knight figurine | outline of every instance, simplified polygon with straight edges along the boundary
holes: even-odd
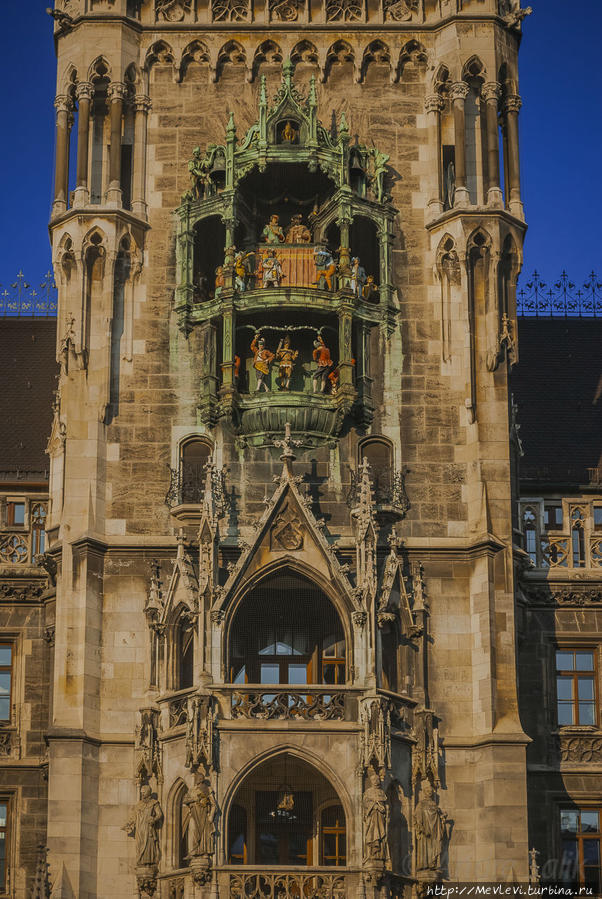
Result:
[[[269,389],[267,382],[270,370],[270,366],[276,356],[266,347],[264,338],[255,335],[250,347],[253,354],[253,366],[256,372],[257,379],[256,392],[260,392],[262,389],[267,392]]]
[[[290,346],[290,337],[287,333],[279,344],[276,352],[276,356],[279,361],[279,381],[281,390],[290,390],[290,384],[295,362],[300,352],[294,349]]]

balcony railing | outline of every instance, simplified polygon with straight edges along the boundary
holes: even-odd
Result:
[[[57,291],[52,271],[48,271],[36,290],[26,279],[21,270],[14,281],[6,288],[0,284],[0,317],[5,318],[20,317],[55,318],[57,314]]]
[[[602,282],[593,270],[580,287],[568,277],[564,270],[559,279],[550,285],[542,279],[540,274],[536,270],[531,277],[517,293],[517,312],[519,316],[531,317],[602,317]]]
[[[264,868],[260,871],[242,871],[229,873],[229,899],[319,899],[344,899],[349,895],[348,880],[345,874],[307,868],[302,871],[280,871],[266,872]]]
[[[233,692],[231,698],[231,716],[234,720],[238,718],[267,720],[272,719],[301,720],[308,721],[345,720],[345,692],[333,692],[331,687],[329,692],[318,691],[312,687],[297,691],[286,689],[274,689],[249,692]]]

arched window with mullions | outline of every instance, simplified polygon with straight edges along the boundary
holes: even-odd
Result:
[[[183,613],[175,627],[175,641],[174,690],[192,689],[194,682],[194,626],[189,617]]]
[[[336,610],[324,592],[308,579],[288,571],[265,580],[247,595],[236,614],[231,628],[229,669],[231,683],[292,684],[337,684],[346,682],[346,647],[343,627]]]
[[[365,440],[360,444],[359,455],[360,466],[365,458],[370,466],[375,499],[377,503],[385,503],[391,501],[394,471],[393,460],[393,446],[385,437],[376,437]]]
[[[206,440],[194,437],[187,440],[180,446],[180,491],[182,503],[200,503],[203,497],[206,475],[206,465],[210,461],[212,453],[212,445]]]

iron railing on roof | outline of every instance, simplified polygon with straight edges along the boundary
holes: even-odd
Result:
[[[14,282],[6,288],[0,284],[0,318],[11,318],[15,317],[30,318],[54,318],[57,314],[57,290],[52,271],[48,271],[36,289],[27,281],[22,271],[19,271]]]
[[[536,270],[524,286],[517,293],[517,312],[519,316],[530,317],[578,317],[591,318],[602,317],[602,282],[593,270],[580,286],[572,281],[564,270],[559,279],[549,285]]]

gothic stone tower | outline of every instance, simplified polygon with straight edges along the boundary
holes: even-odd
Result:
[[[58,59],[56,185],[50,228],[59,294],[58,354],[62,371],[51,440],[49,550],[57,563],[53,698],[49,745],[48,843],[56,893],[64,897],[358,897],[411,896],[437,880],[527,879],[525,749],[516,696],[508,373],[515,356],[515,287],[524,230],[519,184],[517,58],[523,12],[510,0],[62,0],[54,13]]]

